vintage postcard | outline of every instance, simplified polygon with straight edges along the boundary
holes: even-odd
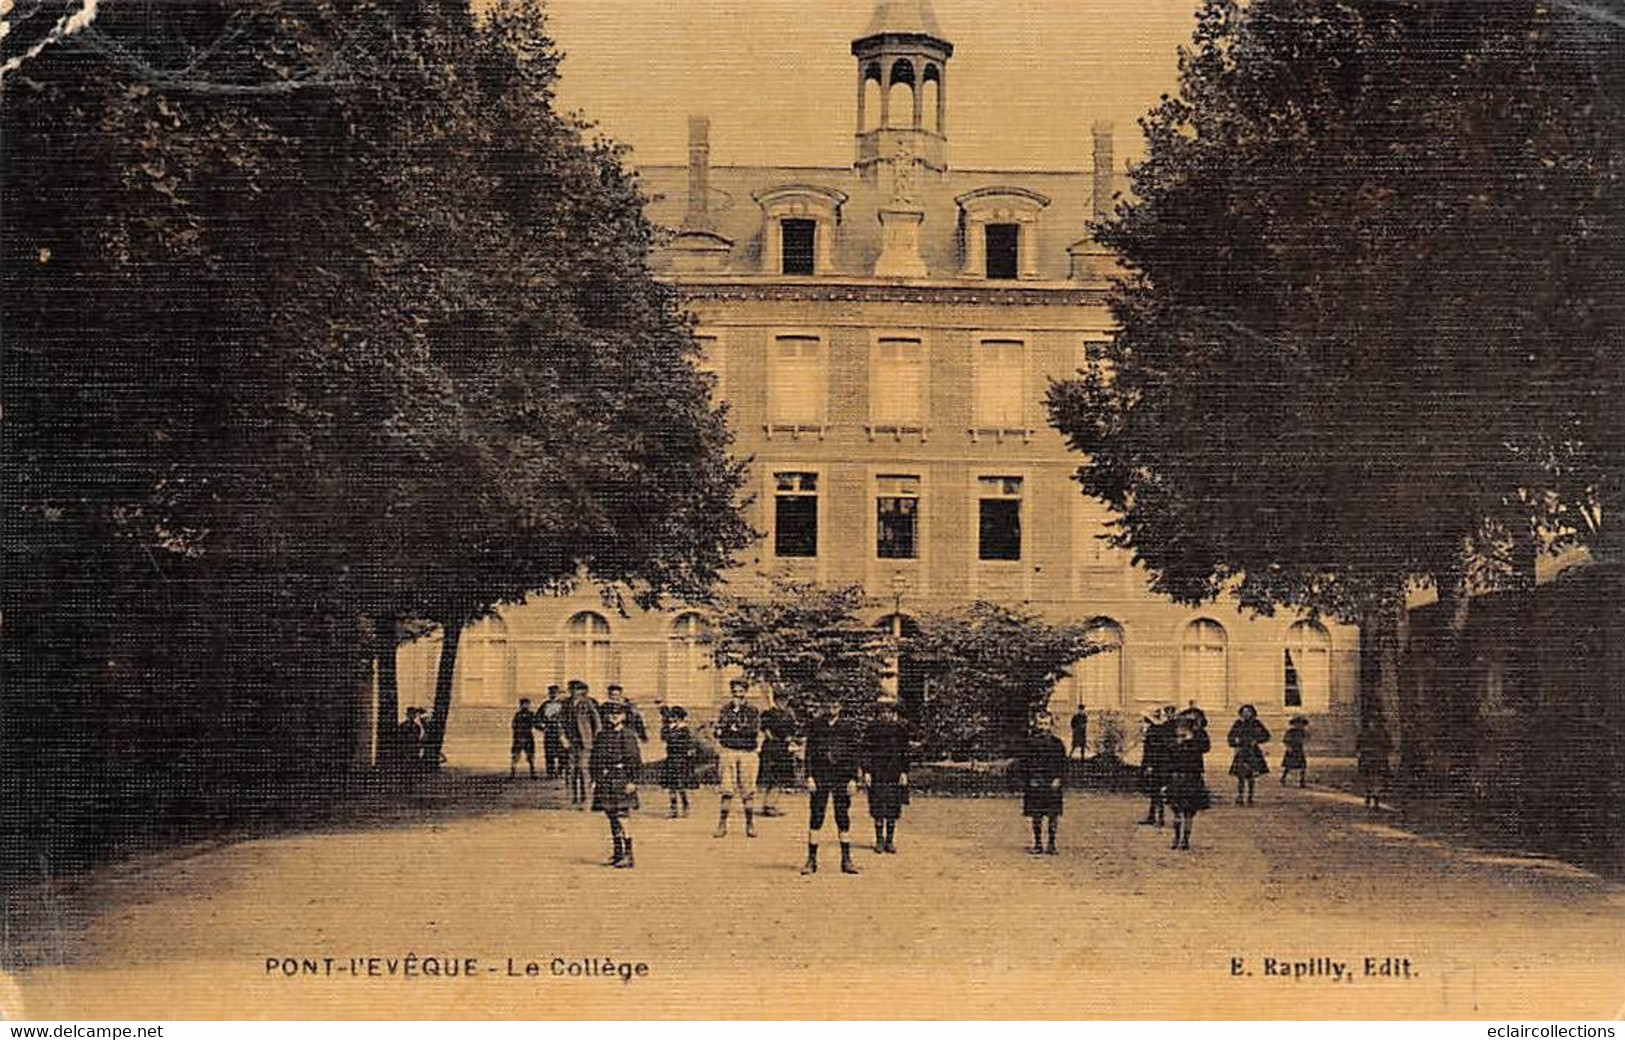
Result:
[[[1617,2],[1372,0],[0,0],[0,405],[5,411],[3,900],[0,1011],[7,1019],[695,1019],[1608,1020],[1625,1011],[1620,382],[1625,360],[1625,7]]]

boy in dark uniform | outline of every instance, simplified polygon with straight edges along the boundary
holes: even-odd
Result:
[[[841,873],[859,874],[851,858],[850,829],[850,807],[858,769],[857,735],[844,717],[841,704],[834,700],[826,707],[824,715],[809,726],[806,747],[807,786],[810,793],[809,806],[808,857],[800,873],[807,875],[816,873],[819,839],[829,804],[832,800],[841,851]]]
[[[732,797],[737,794],[743,803],[747,837],[755,838],[753,800],[757,781],[760,732],[760,718],[756,708],[747,702],[748,683],[741,679],[730,680],[730,702],[720,712],[713,731],[720,747],[719,764],[721,779],[721,794],[718,825],[714,837],[725,838]]]
[[[1015,765],[1016,776],[1023,788],[1023,814],[1030,818],[1033,837],[1032,855],[1058,855],[1056,843],[1058,820],[1063,810],[1063,783],[1068,757],[1064,743],[1050,731],[1054,718],[1046,710],[1035,717],[1032,731],[1023,743]],[[1047,849],[1043,841],[1043,828],[1047,820]]]
[[[875,827],[875,852],[895,854],[895,832],[903,807],[909,800],[907,771],[908,765],[908,730],[895,701],[882,701],[879,716],[869,727],[867,745],[868,799],[869,812]]]
[[[625,725],[625,706],[614,702],[604,705],[602,713],[604,726],[594,738],[588,767],[594,786],[592,809],[604,813],[608,819],[613,843],[613,855],[608,865],[621,868],[631,868],[635,865],[633,843],[628,824],[631,811],[639,806],[636,783],[641,764],[638,739]]]
[[[522,754],[526,759],[529,769],[529,774],[532,779],[536,778],[534,730],[540,725],[537,715],[532,711],[530,698],[520,698],[518,710],[511,720],[510,779],[515,778],[517,763]]]
[[[618,703],[622,705],[626,715],[625,726],[642,742],[647,742],[648,734],[645,721],[633,702],[626,697],[623,685],[611,683],[606,688],[606,702]]]

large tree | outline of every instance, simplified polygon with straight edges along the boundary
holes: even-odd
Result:
[[[1111,304],[1121,331],[1091,369],[1051,389],[1051,419],[1086,458],[1078,480],[1119,515],[1115,538],[1150,568],[1156,589],[1190,602],[1231,590],[1249,607],[1303,606],[1360,622],[1389,642],[1413,583],[1433,584],[1455,614],[1469,586],[1528,564],[1531,549],[1583,540],[1604,556],[1618,552],[1625,486],[1618,408],[1625,301],[1616,281],[1625,259],[1621,180],[1625,120],[1620,19],[1592,17],[1579,5],[1541,3],[1444,4],[1415,0],[1354,4],[1312,0],[1206,0],[1191,47],[1182,53],[1180,87],[1143,121],[1149,153],[1132,174],[1132,196],[1098,232],[1126,267]]]
[[[111,796],[220,798],[240,771],[343,758],[359,658],[391,659],[399,621],[430,618],[448,632],[507,600],[591,580],[649,603],[666,594],[699,599],[751,534],[734,509],[741,471],[691,360],[693,344],[672,294],[648,274],[642,199],[618,149],[552,108],[557,61],[537,3],[499,3],[480,21],[452,0],[253,0],[244,3],[104,1],[95,20],[6,71],[0,234],[7,442],[3,523],[8,808],[38,807],[33,824],[62,832],[68,845],[115,815]],[[123,754],[84,755],[116,716]]]

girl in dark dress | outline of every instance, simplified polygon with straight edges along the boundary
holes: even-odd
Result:
[[[895,853],[895,831],[903,808],[909,801],[907,772],[908,740],[907,727],[894,702],[881,702],[878,718],[870,726],[867,737],[868,808],[875,827],[874,851],[878,853]]]
[[[671,706],[664,710],[660,736],[665,746],[666,755],[661,771],[662,786],[668,791],[670,799],[670,818],[689,815],[690,809],[688,791],[697,788],[695,762],[697,747],[692,731],[688,727],[686,710],[680,706]]]
[[[592,810],[604,813],[609,822],[614,852],[608,865],[620,868],[631,868],[635,865],[633,843],[628,824],[631,811],[639,806],[636,783],[641,764],[638,738],[625,724],[625,706],[611,701],[602,710],[604,726],[596,735],[588,761],[588,772],[594,783]]]
[[[1167,754],[1166,775],[1167,779],[1166,798],[1168,806],[1174,812],[1173,849],[1190,850],[1190,836],[1195,815],[1211,806],[1211,798],[1205,783],[1204,757],[1212,745],[1202,719],[1187,713],[1183,713],[1175,719],[1174,740]]]
[[[1254,802],[1255,777],[1268,774],[1269,769],[1260,746],[1271,739],[1270,733],[1258,718],[1256,710],[1250,705],[1244,705],[1239,709],[1238,718],[1229,731],[1228,743],[1235,751],[1230,771],[1237,781],[1236,804],[1251,806]]]
[[[1289,723],[1289,727],[1282,740],[1286,748],[1282,762],[1281,783],[1285,785],[1291,772],[1295,771],[1299,773],[1299,788],[1305,787],[1307,770],[1306,747],[1308,736],[1308,722],[1303,716],[1294,716]]]
[[[1063,780],[1067,767],[1067,754],[1063,742],[1051,732],[1052,718],[1047,711],[1036,716],[1034,727],[1022,747],[1016,762],[1016,775],[1023,788],[1023,814],[1031,820],[1033,847],[1029,850],[1033,855],[1057,854],[1056,839],[1058,820],[1063,811]],[[1043,828],[1047,820],[1047,849],[1043,842]]]

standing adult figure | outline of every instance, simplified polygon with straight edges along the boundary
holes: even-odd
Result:
[[[868,778],[868,808],[875,827],[875,852],[896,854],[895,833],[903,808],[909,801],[908,774],[909,731],[896,701],[881,701],[878,717],[870,726],[867,734],[866,763]]]
[[[562,734],[565,705],[560,685],[550,684],[547,688],[547,698],[537,712],[543,734],[543,754],[546,778],[554,779],[564,771],[567,762]]]
[[[1179,714],[1174,721],[1174,738],[1169,750],[1166,769],[1167,782],[1166,795],[1168,804],[1174,814],[1174,832],[1172,848],[1189,850],[1191,831],[1195,815],[1211,806],[1211,797],[1205,783],[1205,756],[1212,746],[1203,715],[1187,711]]]
[[[796,734],[798,720],[790,710],[777,704],[772,689],[766,689],[767,708],[761,713],[760,721],[762,736],[759,758],[759,782],[763,792],[761,815],[765,817],[777,817],[783,814],[777,807],[778,792],[796,787],[796,764],[790,745]]]
[[[1064,795],[1063,784],[1068,757],[1064,744],[1052,731],[1054,719],[1047,710],[1035,715],[1031,729],[1021,747],[1015,764],[1016,775],[1023,789],[1023,814],[1030,819],[1033,838],[1032,855],[1056,855],[1058,820],[1063,811]],[[1047,821],[1047,848],[1043,842],[1043,829]]]
[[[1147,816],[1139,823],[1160,827],[1165,824],[1165,805],[1164,794],[1167,781],[1166,775],[1168,755],[1174,736],[1174,710],[1171,705],[1156,709],[1145,718],[1142,744],[1141,789],[1149,798]]]
[[[568,683],[569,695],[564,716],[564,737],[569,756],[568,779],[571,803],[584,812],[588,807],[588,797],[590,780],[589,757],[597,735],[602,728],[602,720],[597,704],[590,698],[588,684],[580,680],[572,680]]]
[[[1087,746],[1088,716],[1085,706],[1080,703],[1070,721],[1071,737],[1072,742],[1071,751],[1072,756],[1080,760],[1084,759]]]
[[[1227,742],[1235,751],[1230,771],[1237,781],[1236,805],[1254,805],[1255,781],[1258,776],[1267,775],[1269,770],[1261,745],[1271,740],[1271,734],[1258,717],[1256,709],[1251,704],[1240,706],[1237,719],[1229,731]]]
[[[809,725],[806,746],[806,767],[809,795],[809,822],[807,859],[801,871],[803,875],[815,874],[818,868],[818,847],[827,812],[832,801],[841,852],[841,872],[847,875],[860,873],[851,860],[850,807],[858,773],[858,736],[844,716],[843,708],[839,701],[831,701],[820,716]]]
[[[627,713],[623,702],[612,702],[605,705],[602,714],[603,727],[595,736],[589,759],[589,769],[593,785],[592,810],[604,813],[608,821],[613,843],[613,854],[608,866],[632,868],[635,864],[630,818],[632,811],[638,808],[637,780],[641,766],[640,742],[626,724]]]
[[[1392,752],[1392,742],[1381,714],[1372,707],[1367,709],[1356,742],[1357,769],[1361,780],[1366,808],[1374,812],[1379,809],[1384,787],[1390,776],[1390,756]]]
[[[745,817],[747,838],[755,838],[753,799],[758,777],[760,730],[760,713],[748,701],[749,684],[744,679],[734,679],[729,682],[730,700],[720,713],[712,731],[719,745],[719,764],[721,776],[721,791],[718,826],[713,837],[726,837],[732,798],[736,795],[741,799]]]
[[[406,771],[418,771],[424,767],[424,749],[427,734],[423,719],[426,713],[421,707],[410,706],[405,709],[405,717],[396,728],[396,741],[400,762]]]

